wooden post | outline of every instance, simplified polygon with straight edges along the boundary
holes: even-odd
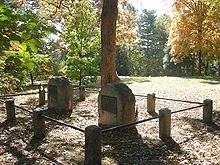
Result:
[[[6,104],[7,117],[7,121],[14,121],[16,119],[15,112],[14,100],[13,99],[9,99],[11,100],[8,100],[5,102]]]
[[[83,86],[79,86],[79,101],[85,101],[85,87]]]
[[[213,119],[212,120],[213,105],[213,101],[209,99],[205,99],[207,100],[204,100],[203,113],[203,121],[206,123],[212,123]]]
[[[33,112],[33,124],[34,138],[39,139],[43,139],[46,135],[46,128],[45,121],[43,117],[41,117],[41,115],[43,112],[44,111],[40,108],[36,108]]]
[[[159,137],[163,140],[168,139],[166,138],[170,138],[171,130],[171,110],[170,110],[166,108],[162,109],[160,109],[159,112]]]
[[[101,130],[98,126],[94,125],[93,125],[86,127],[85,132],[85,160],[84,164],[87,165],[101,165]]]
[[[45,90],[44,86],[40,85],[39,88],[39,104],[40,106],[45,105]]]
[[[155,114],[155,94],[154,93],[152,94],[147,94],[147,112],[150,114]]]

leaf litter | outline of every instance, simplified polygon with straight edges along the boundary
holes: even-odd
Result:
[[[158,120],[153,120],[137,125],[135,130],[121,130],[104,134],[102,140],[102,163],[105,165],[143,165],[147,164],[151,165],[170,164],[198,164],[215,165],[220,164],[220,159],[219,155],[220,151],[220,100],[219,96],[220,90],[220,84],[215,84],[203,83],[196,79],[186,80],[179,78],[160,77],[162,78],[154,77],[156,78],[148,78],[149,81],[139,83],[134,82],[129,84],[134,94],[144,94],[155,93],[159,97],[173,98],[199,102],[203,102],[204,99],[208,98],[213,100],[214,118],[214,124],[207,125],[202,122],[202,107],[184,112],[178,113],[172,115],[172,129],[171,134],[172,138],[165,141],[160,140],[158,136]],[[12,123],[5,122],[6,116],[5,105],[0,105],[1,132],[0,139],[0,164],[70,164],[77,165],[83,164],[85,147],[84,134],[73,129],[50,122],[46,122],[48,135],[40,142],[36,142],[32,141],[33,132],[31,115],[21,110],[16,110],[16,122]],[[67,117],[60,117],[58,119],[83,129],[90,125],[97,125],[97,103],[98,91],[87,92],[87,96],[85,101],[76,103],[71,115]],[[190,104],[167,101],[156,99],[156,112],[162,108],[168,108],[173,111],[195,106]],[[33,109],[37,106],[38,98],[38,94],[31,96],[17,96],[14,103],[29,109]],[[151,117],[147,112],[146,98],[140,97],[136,97],[136,106],[139,112],[139,120]]]

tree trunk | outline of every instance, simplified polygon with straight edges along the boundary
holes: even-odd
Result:
[[[198,53],[198,70],[199,76],[202,76],[202,53],[201,49]]]
[[[33,87],[34,84],[34,80],[33,75],[34,74],[30,73],[31,84]]]
[[[205,76],[208,76],[209,63],[210,62],[206,61],[205,68]]]
[[[103,5],[101,19],[101,39],[102,49],[101,68],[101,85],[102,87],[108,83],[119,82],[120,80],[116,72],[116,24],[118,12],[118,0],[104,0]]]
[[[192,65],[191,72],[191,76],[194,76],[195,70],[195,60],[193,56],[192,61]]]

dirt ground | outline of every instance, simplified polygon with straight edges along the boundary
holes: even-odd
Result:
[[[145,122],[136,126],[137,130],[132,132],[123,130],[103,134],[102,145],[102,164],[107,165],[164,165],[168,164],[179,165],[186,165],[190,164],[195,165],[220,165],[220,81],[216,81],[171,77],[155,77],[141,78],[123,77],[122,79],[132,90],[135,95],[146,95],[151,93],[155,93],[156,97],[172,98],[176,99],[193,101],[202,103],[206,99],[213,99],[213,123],[208,125],[202,122],[202,108],[198,108],[183,112],[172,114],[171,133],[172,138],[162,141],[159,137],[159,124],[158,119]],[[1,131],[0,138],[0,164],[26,164],[30,165],[37,164],[47,165],[58,164],[83,164],[84,156],[84,134],[71,128],[59,125],[46,120],[47,130],[47,136],[41,141],[33,141],[32,114],[16,108],[16,122],[6,122],[6,115],[5,104],[0,104],[0,127]],[[67,115],[54,115],[53,117],[83,129],[90,125],[97,125],[97,106],[98,104],[97,99],[99,88],[86,88],[86,100],[81,102],[75,102],[74,108],[72,113]],[[162,108],[169,108],[172,112],[186,108],[197,106],[193,104],[156,99],[156,112]],[[15,97],[15,104],[28,109],[32,110],[38,106],[38,95],[31,95],[29,96],[19,96]],[[152,117],[147,112],[147,108],[146,97],[136,97],[136,107],[139,113],[139,120]],[[76,101],[78,92],[75,90],[74,100]],[[27,92],[32,92],[32,89]]]

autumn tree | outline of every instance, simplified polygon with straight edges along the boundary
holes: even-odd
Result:
[[[102,6],[101,15],[101,42],[102,48],[101,46],[102,51],[101,66],[101,86],[103,86],[108,83],[116,82],[120,81],[116,72],[116,45],[120,45],[132,43],[136,38],[132,30],[135,18],[132,14],[129,13],[127,9],[131,9],[133,7],[129,5],[127,0],[100,0],[98,7]],[[120,5],[120,10],[118,10],[118,5]]]
[[[137,38],[137,36],[135,32],[134,31],[137,18],[137,12],[132,4],[131,4],[126,0],[119,0],[119,7],[117,19],[116,26],[116,45],[119,46],[129,45],[135,42]]]
[[[116,45],[116,68],[118,75],[131,75],[133,68],[132,70],[133,63],[132,65],[133,49],[133,45],[137,40],[137,34],[135,33],[136,25],[137,11],[134,6],[126,1],[120,4],[120,0],[119,2],[120,7],[119,11],[117,23],[117,31],[116,35],[117,39]]]
[[[179,62],[183,59],[188,56],[193,56],[197,59],[198,67],[198,71],[199,75],[202,75],[202,67],[204,63],[214,58],[219,57],[220,51],[219,47],[220,41],[220,31],[219,24],[220,16],[218,8],[217,1],[213,0],[175,0],[173,5],[174,15],[172,19],[173,20],[171,28],[171,32],[169,38],[169,44],[171,47],[171,53],[174,57],[174,62]]]

